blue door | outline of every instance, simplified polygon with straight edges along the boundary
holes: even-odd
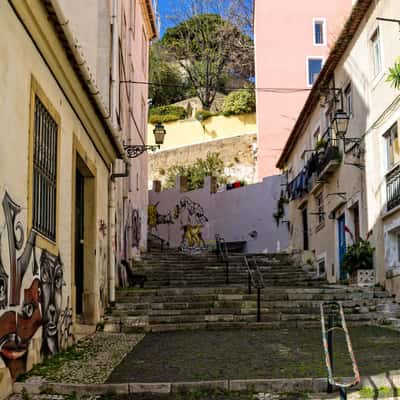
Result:
[[[346,252],[346,243],[345,222],[345,214],[343,214],[337,219],[338,225],[338,243],[339,261],[340,280],[347,278],[343,270],[342,269],[342,264],[344,256]]]

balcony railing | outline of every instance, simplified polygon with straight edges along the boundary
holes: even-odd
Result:
[[[325,172],[331,173],[335,169],[337,169],[332,167],[339,165],[340,161],[341,154],[338,147],[336,139],[330,139],[327,143],[326,147],[325,147],[324,151],[319,154],[318,169],[318,175],[325,174]],[[327,167],[329,167],[329,171],[327,171]]]
[[[400,165],[394,169],[387,174],[386,177],[387,199],[387,211],[389,211],[400,205]]]

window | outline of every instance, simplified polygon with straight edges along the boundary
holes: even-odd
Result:
[[[313,41],[314,45],[318,45],[321,46],[326,45],[325,38],[326,34],[325,33],[325,20],[323,19],[314,19],[313,22]]]
[[[387,161],[387,169],[391,168],[400,161],[400,152],[398,136],[398,128],[397,122],[383,135],[386,143]]]
[[[345,112],[346,110],[350,118],[353,116],[353,102],[352,89],[351,84],[348,84],[345,89],[344,93],[345,97]]]
[[[321,228],[324,224],[325,220],[324,208],[323,197],[323,192],[321,192],[315,196],[316,207],[317,217],[317,228]]]
[[[34,115],[33,164],[33,199],[32,228],[47,238],[54,242],[56,241],[56,212],[57,178],[57,164],[58,126],[56,122],[52,117],[37,95],[35,96]]]
[[[321,139],[321,134],[320,127],[318,127],[315,131],[313,135],[313,146],[312,146],[314,149],[317,144]]]
[[[380,33],[378,28],[374,33],[371,38],[372,56],[373,57],[374,77],[381,73],[382,69],[382,57],[381,50]]]
[[[322,58],[308,58],[307,61],[307,85],[312,86],[317,78],[322,68],[323,60]]]

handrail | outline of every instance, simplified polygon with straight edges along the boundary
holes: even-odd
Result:
[[[229,284],[229,255],[227,246],[224,238],[218,234],[216,234],[215,237],[216,243],[217,261],[225,263],[225,266],[226,284]]]
[[[153,233],[149,232],[147,237],[160,242],[160,248],[162,252],[164,249],[164,244],[165,242],[168,249],[169,247],[169,243],[164,239],[158,236]],[[150,250],[150,245],[149,248]]]
[[[245,265],[246,265],[248,273],[248,293],[251,294],[251,287],[253,286],[257,291],[257,322],[261,322],[261,289],[265,288],[265,283],[262,274],[255,257],[252,257],[252,261],[254,265],[254,269],[252,270],[247,256],[244,256]]]
[[[322,338],[325,356],[325,360],[328,372],[328,393],[332,392],[332,386],[338,387],[340,391],[340,398],[343,400],[347,399],[347,389],[348,389],[356,385],[360,382],[360,375],[357,363],[355,357],[349,333],[346,322],[342,303],[337,301],[333,301],[331,302],[322,302],[320,305],[322,333]],[[334,375],[332,355],[333,351],[333,330],[343,330],[345,334],[346,342],[349,354],[352,362],[352,366],[354,375],[354,379],[348,383],[341,383],[335,380]],[[333,309],[336,308],[339,313],[340,317],[341,326],[334,326],[334,318]],[[329,313],[328,328],[326,328],[324,306],[331,306],[332,308]]]

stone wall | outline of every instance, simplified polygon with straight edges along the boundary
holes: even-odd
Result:
[[[159,179],[164,184],[166,177],[166,172],[168,168],[174,165],[189,165],[196,161],[197,158],[205,159],[208,152],[218,152],[225,165],[225,172],[231,182],[238,180],[244,180],[249,184],[254,183],[255,179],[256,154],[255,147],[257,138],[255,134],[244,135],[192,145],[183,146],[173,149],[161,151],[154,153],[149,153],[149,183]]]

